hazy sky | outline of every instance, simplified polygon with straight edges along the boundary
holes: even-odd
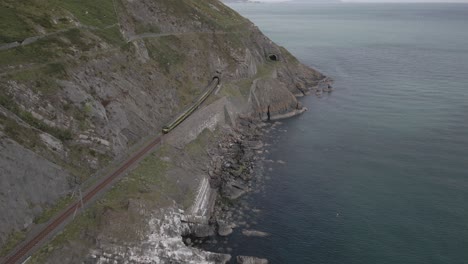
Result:
[[[468,3],[468,0],[341,0],[339,1],[346,2],[432,2],[451,3],[455,2],[464,3]],[[257,0],[255,1],[268,2],[277,2],[292,1],[290,0]],[[299,0],[302,2],[327,2],[332,0]]]
[[[433,2],[448,3],[457,2],[464,3],[468,3],[468,0],[342,0],[342,2]],[[270,0],[266,0],[268,1]]]

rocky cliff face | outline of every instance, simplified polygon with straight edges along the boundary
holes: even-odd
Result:
[[[230,101],[228,112],[235,115],[236,106],[264,120],[287,116],[303,110],[295,96],[315,89],[323,75],[302,65],[291,54],[268,39],[250,22],[216,0],[199,1],[193,0],[103,0],[99,1],[49,0],[34,0],[27,3],[5,0],[0,3],[0,105],[0,207],[1,211],[0,244],[4,254],[25,233],[36,225],[44,222],[76,194],[79,187],[93,181],[110,164],[116,164],[146,138],[157,133],[163,125],[197,96],[214,75],[221,75],[221,87],[208,103],[223,98]],[[182,162],[170,170],[176,177],[168,183],[167,199],[181,205],[194,198],[187,194],[196,192],[197,184],[185,185],[179,182],[191,182],[190,178],[179,176],[191,170]],[[104,206],[99,213],[109,215],[116,213]],[[164,180],[152,183],[156,188],[166,183],[166,175]],[[130,191],[127,195],[134,199],[141,197]],[[168,206],[173,203],[161,202],[156,207]],[[157,159],[165,164],[164,155]],[[147,193],[135,187],[138,193]],[[123,203],[128,205],[128,198]]]

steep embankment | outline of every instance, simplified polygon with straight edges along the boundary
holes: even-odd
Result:
[[[0,3],[0,209],[0,255],[5,255],[28,231],[49,220],[52,215],[78,196],[80,186],[84,188],[125,157],[148,138],[160,131],[162,126],[195,98],[216,73],[223,79],[220,89],[208,101],[209,106],[198,113],[170,135],[160,149],[145,160],[129,177],[117,184],[99,203],[77,219],[65,232],[39,254],[38,261],[49,257],[49,262],[63,263],[63,252],[72,249],[67,256],[71,262],[85,258],[91,248],[103,248],[103,244],[119,247],[138,245],[157,229],[162,232],[165,221],[180,221],[182,213],[173,208],[189,209],[196,199],[199,205],[194,214],[207,215],[206,199],[212,200],[211,191],[200,195],[198,187],[207,189],[207,165],[211,160],[204,147],[217,141],[200,138],[199,134],[221,139],[220,126],[234,124],[238,113],[248,113],[263,119],[285,116],[302,111],[294,95],[301,94],[315,88],[323,76],[301,64],[285,50],[275,45],[252,24],[216,0],[201,1],[163,0],[103,0],[99,1],[53,0],[14,1],[6,0]],[[157,208],[165,208],[173,217],[163,218]],[[171,259],[160,251],[152,255]],[[180,238],[181,228],[170,238]],[[177,246],[182,246],[180,240],[175,239]],[[200,252],[200,259],[207,258]]]

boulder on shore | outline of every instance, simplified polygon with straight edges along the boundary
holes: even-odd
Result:
[[[268,264],[268,260],[266,259],[249,256],[237,256],[237,258],[236,259],[238,264]]]
[[[214,226],[207,224],[195,224],[195,225],[191,227],[191,231],[194,236],[200,238],[212,236],[215,234]]]
[[[264,237],[269,236],[269,234],[265,232],[254,230],[248,230],[244,229],[243,231],[242,229],[242,234],[246,236],[253,237]]]
[[[222,223],[219,223],[218,232],[219,235],[222,236],[226,236],[230,235],[233,231],[232,227],[230,225]]]

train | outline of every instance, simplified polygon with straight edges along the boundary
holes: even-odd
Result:
[[[220,82],[220,80],[218,76],[213,76],[212,80],[203,93],[199,96],[196,99],[191,105],[186,108],[178,115],[168,123],[162,127],[162,134],[166,134],[173,130],[176,127],[192,114],[209,96],[215,89],[218,85]]]

